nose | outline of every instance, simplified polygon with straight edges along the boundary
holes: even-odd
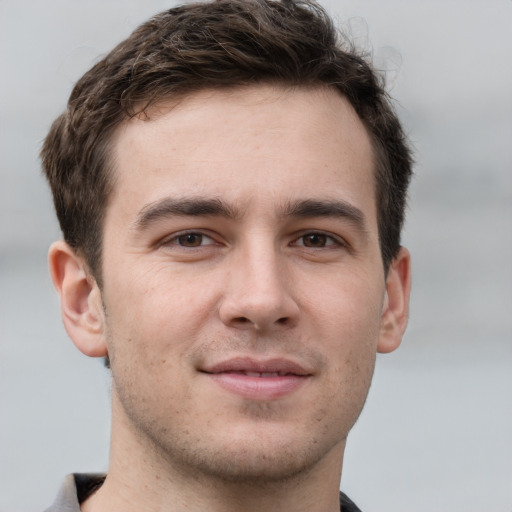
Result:
[[[233,328],[263,331],[293,327],[297,322],[299,315],[299,307],[292,295],[292,279],[287,271],[286,266],[274,249],[246,251],[234,257],[228,272],[225,291],[219,310],[220,318],[225,325]]]

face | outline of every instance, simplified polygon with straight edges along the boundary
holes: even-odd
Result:
[[[382,329],[382,313],[386,300],[386,281],[379,251],[371,143],[364,127],[347,101],[331,89],[286,89],[258,86],[227,91],[203,91],[174,104],[162,104],[150,111],[149,119],[133,119],[121,127],[113,144],[116,184],[106,214],[104,231],[102,300],[105,309],[106,339],[113,374],[114,436],[132,437],[149,452],[173,465],[229,479],[283,478],[341,458],[346,436],[359,414],[368,391]]]

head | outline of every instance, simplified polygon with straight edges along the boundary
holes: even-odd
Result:
[[[281,481],[317,468],[334,468],[340,464],[346,437],[359,414],[369,388],[376,352],[389,352],[398,346],[407,321],[409,285],[409,256],[399,243],[411,159],[400,126],[373,71],[349,46],[341,48],[328,16],[315,4],[307,2],[248,0],[219,1],[174,8],[148,21],[88,72],[76,85],[65,114],[54,123],[43,149],[43,158],[67,244],[60,242],[49,251],[52,276],[60,293],[65,327],[77,346],[89,356],[110,356],[113,381],[113,460],[138,452],[154,466],[173,467],[182,476],[191,471],[226,481],[249,482]]]
[[[401,126],[390,104],[381,79],[348,40],[342,39],[321,7],[311,1],[220,0],[215,2],[191,4],[163,12],[142,25],[83,76],[74,87],[66,110],[53,124],[42,149],[43,168],[52,190],[55,206],[64,238],[69,245],[84,257],[92,274],[100,285],[102,281],[101,255],[104,216],[115,181],[111,149],[113,136],[120,125],[132,117],[143,115],[153,105],[165,99],[178,99],[204,89],[223,89],[246,85],[265,83],[296,87],[305,86],[326,86],[335,88],[349,101],[368,131],[372,142],[375,164],[374,172],[380,243],[383,265],[386,270],[400,248],[400,234],[403,223],[407,188],[411,173],[411,157]]]

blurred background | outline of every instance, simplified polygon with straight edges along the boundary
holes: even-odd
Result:
[[[323,4],[358,44],[371,51],[376,65],[386,73],[399,114],[415,146],[417,162],[404,241],[413,254],[414,280],[410,326],[399,351],[378,357],[375,377],[365,410],[349,438],[341,486],[365,512],[445,512],[512,512],[512,0],[435,0],[323,0]],[[41,511],[52,502],[65,473],[107,469],[109,426],[109,378],[100,361],[86,359],[71,345],[61,324],[58,301],[47,274],[46,255],[49,244],[60,236],[47,186],[40,175],[39,147],[52,121],[63,109],[75,80],[147,17],[176,4],[168,0],[91,0],[84,2],[65,0],[0,0],[0,494],[0,512]]]

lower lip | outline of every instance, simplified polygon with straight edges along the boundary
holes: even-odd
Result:
[[[220,373],[216,374],[206,374],[211,378],[220,386],[228,391],[248,399],[257,400],[271,400],[283,397],[295,391],[306,382],[308,376],[291,375],[270,377],[254,377],[236,373]]]

